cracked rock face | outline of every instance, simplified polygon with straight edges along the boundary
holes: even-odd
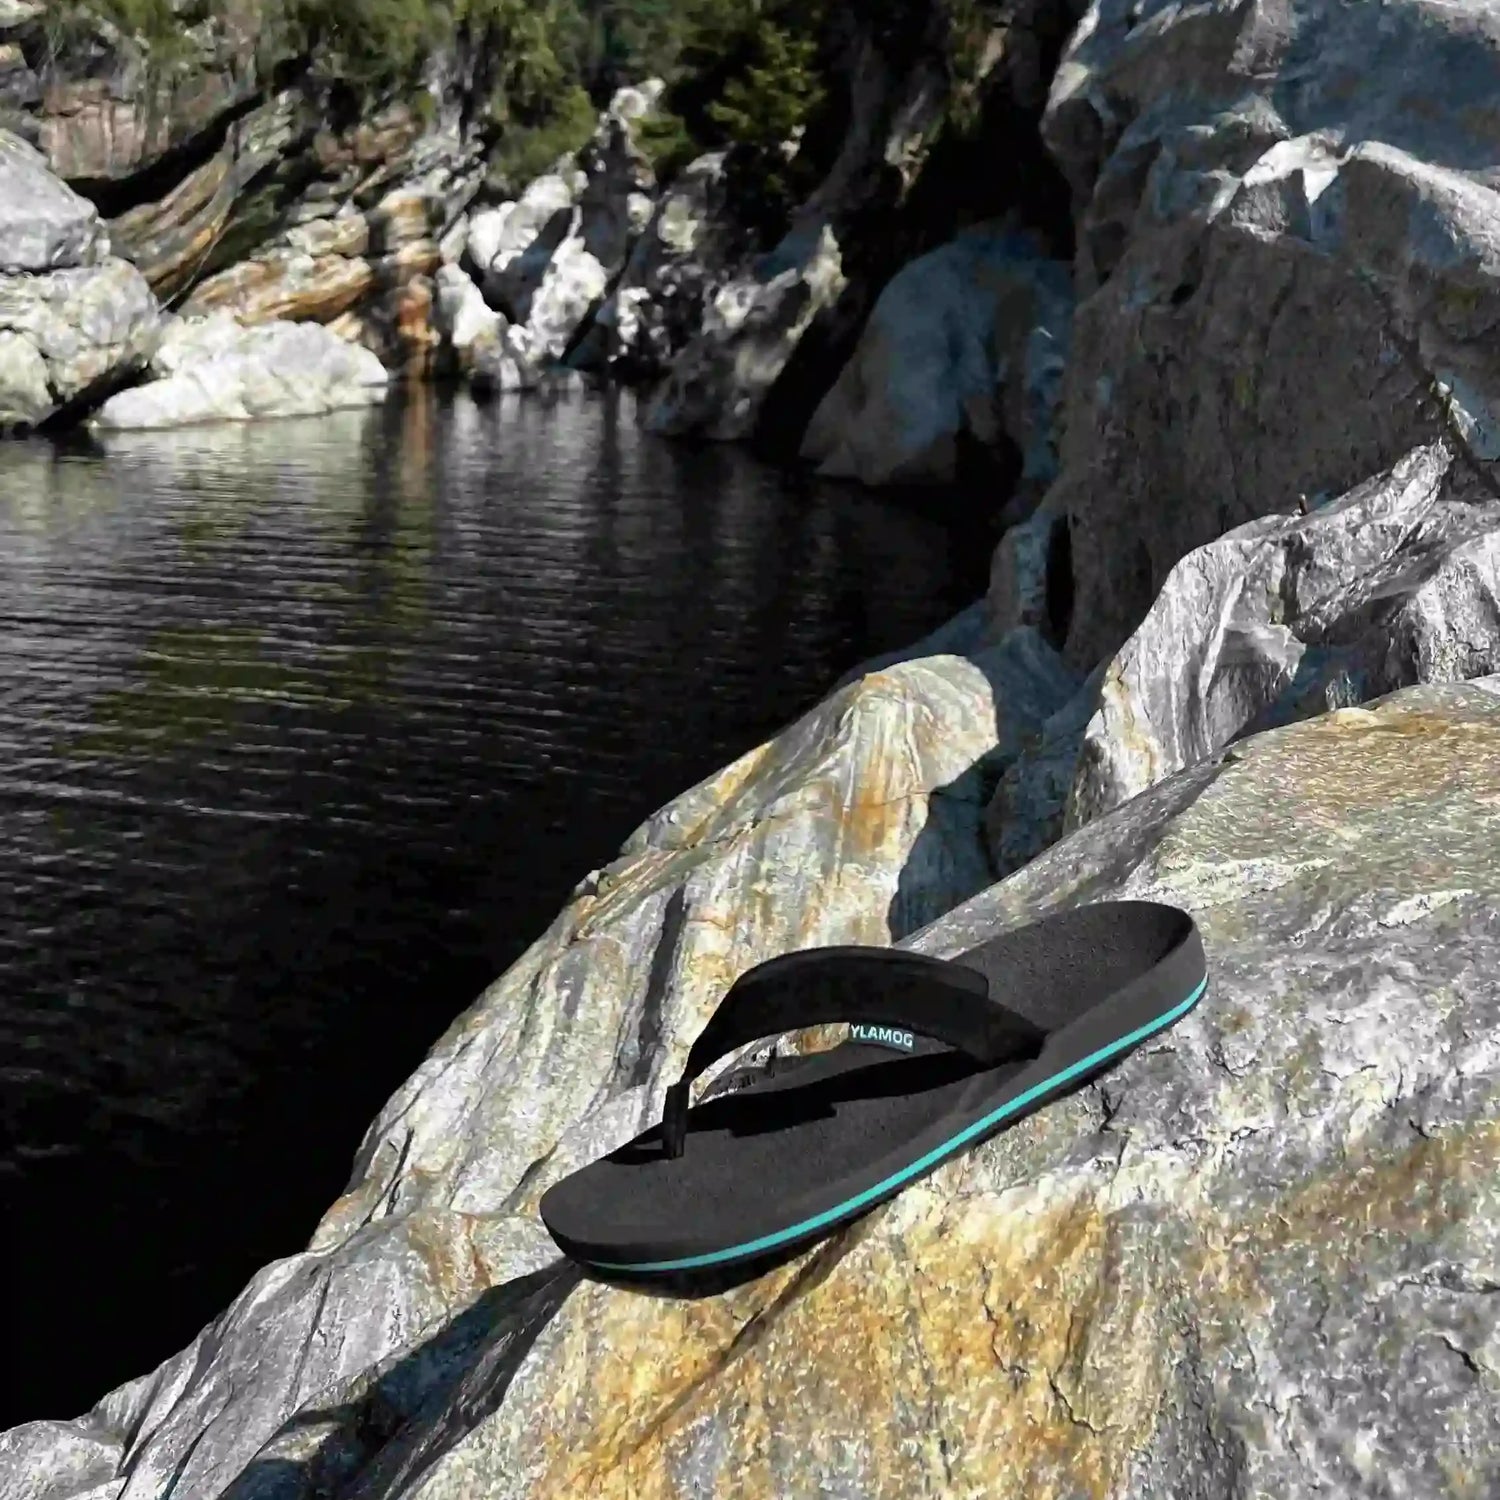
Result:
[[[1078,313],[1066,387],[1060,500],[1070,519],[1077,599],[1066,653],[1084,671],[1121,645],[1181,556],[1234,526],[1308,497],[1342,493],[1420,444],[1451,431],[1485,454],[1499,453],[1500,382],[1491,331],[1500,312],[1500,110],[1500,8],[1398,0],[1376,5],[1331,5],[1318,0],[1182,5],[1155,0],[1093,0],[1054,79],[1042,133],[1073,185],[1078,225]]]
[[[1019,868],[1059,837],[1247,734],[1354,704],[1418,683],[1458,681],[1500,671],[1500,498],[1444,442],[1417,447],[1390,469],[1309,513],[1271,516],[1241,525],[1177,562],[1145,619],[1117,654],[1105,660],[1002,773],[987,819],[992,852],[1002,874]]]

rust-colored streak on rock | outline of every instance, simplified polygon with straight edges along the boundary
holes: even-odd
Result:
[[[1142,1261],[1111,1260],[1111,1223],[1092,1203],[1077,1198],[1038,1218],[976,1210],[944,1223],[931,1193],[918,1192],[903,1207],[904,1234],[875,1233],[775,1308],[779,1293],[801,1274],[796,1266],[741,1292],[742,1302],[664,1303],[599,1290],[568,1333],[574,1347],[562,1361],[576,1376],[556,1386],[557,1429],[538,1435],[547,1463],[534,1495],[673,1500],[689,1492],[682,1478],[706,1427],[713,1427],[718,1479],[694,1470],[696,1481],[737,1496],[784,1496],[791,1454],[802,1455],[811,1473],[843,1472],[872,1500],[927,1494],[1105,1500],[1116,1492],[1133,1450],[1150,1432],[1171,1360],[1152,1328],[1139,1327],[1153,1293]],[[1088,1416],[1073,1412],[1057,1384],[1069,1385]]]

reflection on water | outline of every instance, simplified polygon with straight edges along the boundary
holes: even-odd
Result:
[[[422,395],[387,411],[110,438],[105,445],[25,443],[0,448],[0,1191],[12,1273],[3,1277],[8,1361],[27,1376],[0,1421],[70,1415],[179,1348],[269,1259],[296,1251],[344,1181],[362,1130],[451,1019],[544,928],[576,882],[660,803],[783,725],[858,659],[918,637],[983,589],[988,536],[959,514],[786,480],[734,450],[667,445],[638,431],[629,399],[478,406]]]

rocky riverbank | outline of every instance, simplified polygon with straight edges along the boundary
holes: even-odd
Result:
[[[546,170],[525,176],[507,142],[563,140],[559,124],[517,132],[512,105],[497,98],[487,33],[458,26],[403,85],[368,89],[352,119],[347,81],[292,46],[252,41],[270,28],[276,0],[256,0],[242,12],[182,0],[140,0],[159,24],[198,23],[151,39],[110,20],[112,0],[66,5],[73,29],[50,26],[43,6],[14,0],[0,24],[0,431],[87,420],[105,428],[299,412],[364,402],[377,384],[369,361],[341,356],[322,333],[273,336],[296,360],[249,402],[229,365],[227,317],[248,330],[295,321],[376,356],[390,379],[458,378],[485,392],[622,380],[654,387],[647,424],[661,434],[772,438],[793,449],[825,395],[809,453],[828,472],[878,481],[955,478],[959,454],[1007,483],[1012,458],[1037,480],[1038,409],[1055,399],[1071,277],[1058,253],[1066,188],[1036,138],[1049,58],[1066,35],[1067,8],[1031,0],[988,0],[966,20],[949,0],[920,0],[819,22],[824,74],[839,99],[810,138],[800,122],[772,151],[730,131],[727,145],[692,156],[680,98],[702,73],[746,68],[780,33],[770,21],[663,79],[618,88]],[[890,431],[854,387],[912,337],[933,346],[915,382],[934,386],[916,428]],[[1013,160],[981,190],[956,190],[956,175],[997,138],[1009,139]],[[782,168],[807,194],[768,212],[763,177]],[[887,342],[851,363],[867,320]],[[256,363],[261,336],[234,351],[235,371]],[[1045,305],[1028,306],[1019,284],[1040,277]],[[949,353],[946,329],[962,324],[971,347]],[[921,254],[961,234],[930,266]],[[44,233],[32,220],[35,197],[45,202]],[[304,368],[315,392],[290,394]],[[938,279],[943,309],[922,303]],[[110,401],[146,382],[150,393]],[[997,295],[995,274],[1017,286]]]
[[[794,726],[657,812],[452,1028],[382,1112],[305,1253],[266,1268],[190,1347],[71,1422],[35,1423],[0,1436],[6,1500],[751,1494],[1138,1496],[1490,1495],[1500,1489],[1500,1197],[1500,488],[1494,471],[1500,378],[1490,327],[1499,308],[1500,14],[1415,1],[1196,6],[1092,0],[1045,78],[1039,131],[1073,193],[1072,315],[1037,225],[987,223],[870,284],[847,272],[842,209],[803,213],[779,246],[719,282],[663,375],[651,418],[662,430],[736,436],[803,403],[810,457],[860,477],[947,471],[980,449],[1016,502],[985,599],[900,659],[867,665]],[[898,942],[945,955],[1054,906],[1113,895],[1168,899],[1195,912],[1211,959],[1212,991],[1190,1018],[1093,1085],[947,1168],[783,1270],[709,1301],[664,1302],[576,1281],[536,1223],[536,1199],[560,1175],[646,1126],[723,987],[757,960],[810,943]],[[575,306],[612,259],[587,246],[586,167],[536,250],[493,221],[486,272],[545,307]],[[449,303],[499,385],[538,347],[455,292]],[[609,328],[652,329],[649,240],[663,197],[622,259]],[[681,189],[712,196],[711,166]]]

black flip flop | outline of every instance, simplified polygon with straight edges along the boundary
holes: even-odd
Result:
[[[996,937],[953,960],[883,948],[824,947],[774,957],[739,976],[693,1045],[680,1080],[668,1090],[663,1122],[550,1187],[538,1206],[548,1232],[567,1256],[604,1276],[653,1282],[783,1256],[858,1217],[968,1147],[1104,1072],[1139,1043],[1173,1024],[1199,1001],[1209,983],[1205,954],[1192,917],[1175,907],[1151,902],[1103,902],[1065,910]],[[855,1022],[849,1040],[736,1090],[688,1107],[688,1086],[709,1064],[748,1043],[809,1025]]]

